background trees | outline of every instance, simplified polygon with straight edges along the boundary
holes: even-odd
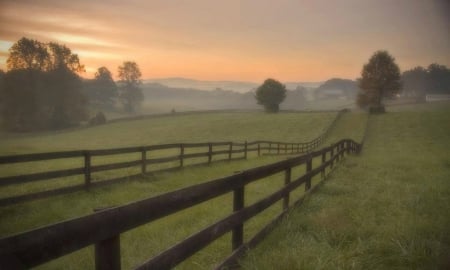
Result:
[[[258,104],[263,105],[267,113],[268,112],[279,112],[279,104],[282,103],[286,96],[286,87],[278,81],[270,78],[265,80],[263,84],[257,88],[255,97]]]
[[[94,79],[90,80],[85,80],[83,88],[85,94],[88,99],[90,104],[97,108],[109,110],[113,109],[116,102],[116,98],[118,97],[118,88],[112,77],[111,72],[105,67],[100,67],[95,74]]]
[[[86,100],[81,91],[82,86],[81,79],[76,73],[85,69],[80,63],[77,55],[72,53],[66,46],[55,43],[42,43],[36,40],[22,38],[10,48],[10,54],[7,60],[8,71],[4,75],[4,84],[2,92],[1,113],[4,124],[8,130],[25,131],[62,128],[78,124],[82,120],[86,119],[87,115],[86,106]]]
[[[118,69],[118,74],[120,86],[119,87],[119,98],[124,107],[126,112],[135,112],[142,102],[144,97],[141,88],[139,87],[142,83],[141,78],[141,74],[140,70],[138,66],[135,62],[125,61]]]
[[[366,107],[379,108],[377,110],[385,111],[382,105],[383,98],[389,98],[395,96],[401,88],[400,75],[400,70],[396,63],[394,58],[386,51],[378,51],[373,54],[368,63],[364,65],[361,73],[361,77],[358,81],[360,90],[358,94],[357,102],[360,107]]]
[[[450,70],[444,65],[440,65],[435,63],[429,65],[427,69],[420,66],[414,68],[406,71],[402,73],[403,90],[402,94],[407,97],[413,97],[417,99],[417,101],[425,101],[425,96],[428,94],[450,94]]]

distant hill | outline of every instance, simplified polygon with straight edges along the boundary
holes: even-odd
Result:
[[[145,98],[144,105],[147,110],[158,112],[169,112],[173,110],[178,111],[201,110],[239,109],[262,109],[256,102],[253,91],[249,91],[242,93],[234,91],[218,89],[212,91],[208,91],[191,88],[181,88],[171,87],[158,83],[150,83],[146,82],[142,87]],[[281,105],[281,109],[302,110],[305,102],[304,93],[299,89],[294,91],[288,91],[286,99]]]
[[[358,91],[358,87],[357,82],[352,80],[346,79],[337,78],[333,78],[328,80],[322,84],[316,89],[314,91],[315,99],[343,99],[354,100],[356,97]]]
[[[171,78],[162,78],[148,79],[144,80],[144,83],[155,83],[164,85],[172,88],[187,89],[207,90],[209,91],[218,89],[225,90],[229,90],[241,93],[249,92],[257,88],[261,83],[250,82],[244,81],[208,81],[198,80],[186,78],[176,77]],[[287,89],[293,90],[297,88],[297,86],[302,86],[307,88],[311,88],[318,87],[322,82],[285,82]]]

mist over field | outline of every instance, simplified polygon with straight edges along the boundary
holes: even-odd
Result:
[[[322,269],[450,269],[450,0],[279,0],[180,1],[108,0],[0,0],[0,269],[187,269],[309,270]]]

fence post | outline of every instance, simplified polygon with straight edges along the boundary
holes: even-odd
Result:
[[[233,142],[230,142],[229,147],[229,154],[228,159],[231,160],[232,158],[232,152],[233,146]]]
[[[184,144],[180,144],[180,167],[183,167],[184,165]]]
[[[89,187],[91,183],[91,157],[90,152],[86,150],[85,152],[84,150],[84,161],[85,179],[85,184],[86,188],[90,188]]]
[[[327,151],[324,151],[322,154],[322,165],[325,164],[326,160],[326,155]],[[325,178],[326,168],[327,167],[324,167],[321,173],[322,179]]]
[[[285,179],[284,183],[286,187],[291,181],[291,167],[289,167],[285,172]],[[283,205],[283,210],[287,210],[289,208],[290,194],[291,193],[287,193],[285,197],[284,196]]]
[[[269,148],[268,152],[270,155],[272,148],[272,143],[269,143]]]
[[[120,234],[110,238],[102,241],[95,244],[95,270],[121,270],[120,245]]]
[[[277,154],[280,154],[280,143],[277,143]]]
[[[208,153],[208,163],[211,163],[212,159],[212,145],[210,142],[208,145],[208,150],[209,148]]]
[[[142,147],[141,150],[141,170],[142,174],[145,174],[146,172],[146,152],[145,147]]]
[[[291,153],[294,153],[294,145],[292,142],[291,147]]]
[[[258,141],[258,146],[257,151],[259,157],[260,155],[260,144]]]
[[[351,142],[350,141],[346,141],[346,150],[347,156],[350,152],[350,147],[351,149],[350,144]]]
[[[120,242],[120,234],[119,234],[112,237],[99,242],[95,244],[95,270],[121,270]],[[103,208],[99,209],[94,209],[94,213],[95,212],[105,209]]]
[[[244,148],[244,158],[247,159],[247,147],[248,149],[247,145],[247,141],[245,141]]]
[[[308,159],[306,165],[306,173],[307,173],[311,172],[312,168],[312,156],[310,155],[308,155]],[[305,191],[308,191],[311,187],[311,178],[313,177],[308,177],[305,183]]]
[[[234,227],[232,231],[232,250],[236,250],[237,248],[243,244],[243,223],[240,223],[240,224]],[[240,210],[244,207],[244,186],[238,188],[236,188],[233,193],[233,211],[236,212]]]
[[[330,155],[331,161],[330,168],[333,169],[334,163],[334,146],[332,143],[331,148]]]
[[[337,151],[336,156],[337,154],[336,161],[339,162],[340,158],[340,148],[341,144],[339,142],[337,145]]]

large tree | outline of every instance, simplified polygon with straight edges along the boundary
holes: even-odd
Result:
[[[428,74],[429,92],[435,94],[450,94],[450,69],[448,68],[444,65],[433,63],[428,66],[427,70]]]
[[[8,72],[5,74],[1,110],[4,125],[10,130],[23,131],[28,131],[40,129],[61,128],[77,124],[86,117],[86,101],[81,92],[81,78],[75,73],[84,67],[79,63],[78,55],[74,54],[66,46],[55,43],[42,43],[36,40],[22,38],[11,47],[9,56],[7,60]]]
[[[48,61],[49,55],[47,50],[46,45],[36,40],[30,39],[23,37],[12,46],[9,50],[9,56],[7,60],[7,66],[8,70],[26,69],[43,70],[45,69]]]
[[[394,58],[386,51],[376,51],[371,57],[368,63],[364,65],[361,73],[361,77],[358,81],[360,90],[358,94],[358,98],[357,102],[360,107],[368,107],[377,108],[384,111],[382,103],[384,98],[389,98],[394,96],[401,90],[400,70],[396,63]]]
[[[401,77],[403,86],[402,95],[406,97],[413,97],[420,101],[424,101],[427,90],[429,86],[429,78],[428,73],[426,69],[420,66],[419,66],[409,70],[403,72]]]
[[[109,109],[109,110],[114,108],[115,100],[118,96],[118,88],[112,77],[111,72],[105,67],[100,67],[95,74],[94,79],[90,80],[85,80],[84,85],[84,92],[88,98],[90,103],[94,106],[99,107],[103,109]]]
[[[140,86],[142,82],[141,79],[141,73],[139,68],[136,62],[126,61],[118,68],[118,74],[120,86],[120,92],[119,97],[124,107],[125,111],[130,112],[135,112],[142,101],[144,97]]]
[[[265,80],[263,84],[257,88],[255,96],[257,103],[264,106],[266,112],[279,112],[279,106],[284,100],[286,96],[286,88],[283,84],[276,80],[270,78]]]

